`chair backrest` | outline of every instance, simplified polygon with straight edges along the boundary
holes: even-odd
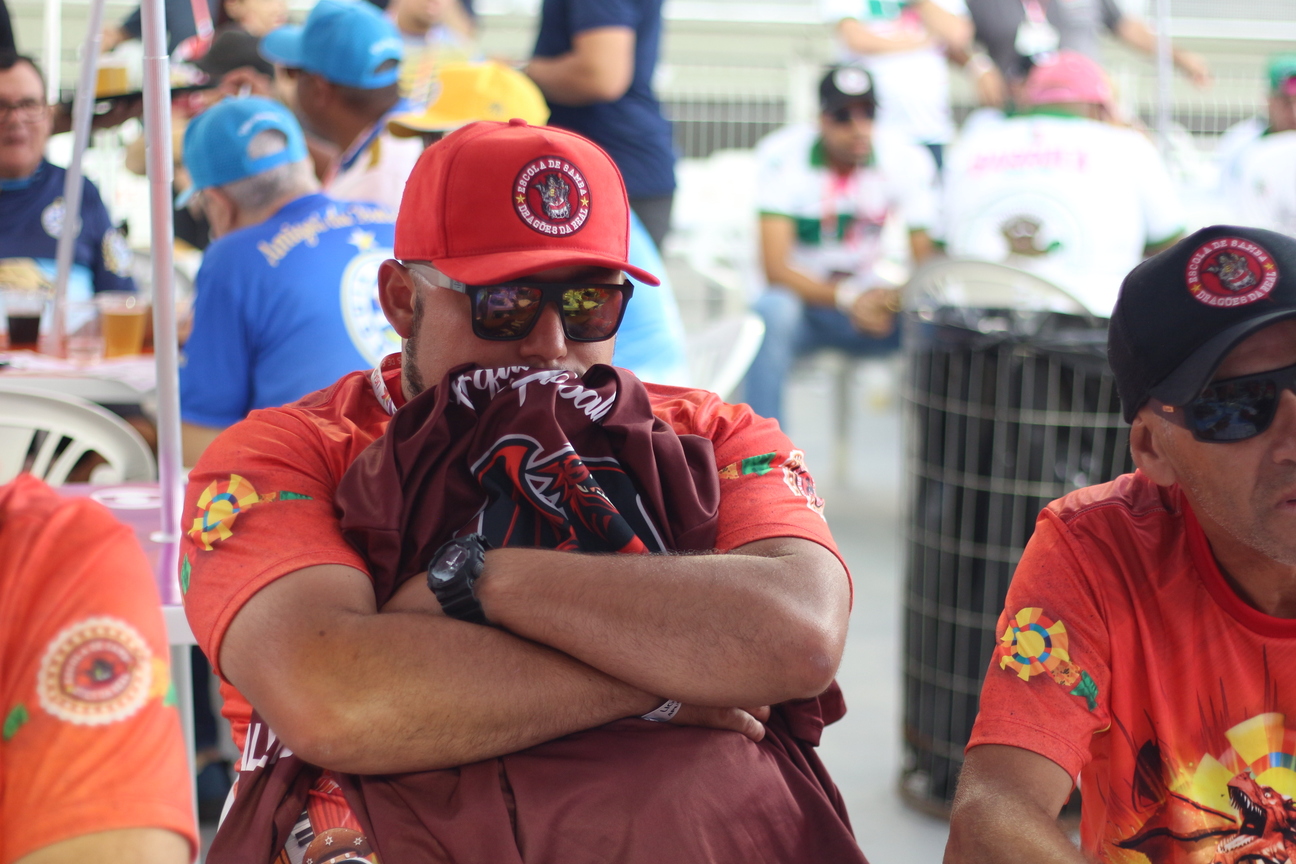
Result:
[[[691,386],[714,392],[727,400],[743,379],[763,340],[765,329],[763,320],[752,311],[741,315],[722,318],[685,337]]]
[[[91,402],[72,396],[27,389],[0,381],[0,483],[6,482],[25,470],[52,485],[61,485],[86,453],[93,451],[106,461],[93,469],[88,478],[92,483],[112,483],[156,480],[156,463],[146,443],[136,431],[117,416]]]

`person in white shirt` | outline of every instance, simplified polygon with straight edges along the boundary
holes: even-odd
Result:
[[[833,24],[844,58],[869,70],[878,92],[877,126],[882,130],[894,132],[930,149],[939,169],[942,163],[944,146],[952,140],[955,130],[950,107],[947,50],[963,56],[972,44],[973,26],[964,0],[822,0],[823,17]]]
[[[882,256],[881,236],[884,224],[894,215],[908,225],[912,256],[918,263],[935,251],[928,232],[936,222],[935,165],[929,151],[900,137],[875,131],[873,120],[878,103],[868,71],[854,66],[832,67],[820,83],[821,112],[817,126],[792,126],[771,134],[757,146],[761,259],[769,287],[754,305],[766,324],[765,339],[745,378],[745,399],[758,414],[779,419],[785,377],[797,356],[830,346],[860,356],[893,352],[900,344],[894,316],[898,308],[898,291],[876,271]]]
[[[393,22],[365,0],[318,0],[303,26],[283,26],[264,36],[259,53],[274,64],[277,79],[285,75],[296,83],[287,89],[291,107],[305,130],[335,146],[341,155],[324,178],[324,191],[337,199],[374,202],[398,210],[405,183],[423,148],[419,139],[397,139],[387,130],[387,120],[411,110],[399,93],[399,69],[403,54],[402,40]]]
[[[1233,125],[1222,134],[1216,146],[1216,157],[1220,170],[1220,192],[1227,203],[1236,204],[1236,196],[1253,147],[1273,135],[1296,130],[1296,53],[1281,53],[1270,57],[1268,64],[1267,116],[1252,116]]]
[[[970,121],[949,152],[944,189],[945,244],[951,256],[1003,263],[1033,272],[1069,292],[1096,316],[1109,317],[1122,277],[1145,256],[1174,243],[1184,229],[1176,190],[1154,145],[1139,132],[1115,124],[1111,88],[1103,69],[1079,52],[1063,51],[1033,68],[1025,84],[1023,102],[1029,113],[1008,118],[986,115]]]
[[[1296,129],[1265,135],[1250,146],[1241,166],[1238,182],[1225,191],[1236,210],[1236,220],[1239,224],[1271,230],[1296,237]]]

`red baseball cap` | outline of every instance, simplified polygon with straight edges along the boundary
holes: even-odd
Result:
[[[647,284],[659,285],[657,277],[628,263],[629,205],[621,175],[608,153],[578,134],[553,127],[534,127],[516,118],[506,123],[483,121],[466,125],[428,148],[419,159],[406,184],[395,227],[395,258],[407,261],[427,261],[453,279],[470,284],[493,284],[555,267],[590,266],[618,269]]]

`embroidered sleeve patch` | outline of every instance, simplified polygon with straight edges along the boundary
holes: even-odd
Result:
[[[1091,676],[1072,662],[1069,653],[1069,638],[1064,624],[1061,620],[1055,621],[1046,616],[1040,608],[1027,607],[1018,611],[1001,637],[999,667],[1011,671],[1024,681],[1045,673],[1070,694],[1084,698],[1090,711],[1097,710],[1098,687]]]
[[[119,619],[107,617],[93,617],[68,627],[55,636],[47,648],[38,672],[37,689],[40,705],[48,713],[62,720],[79,725],[103,725],[126,719],[136,713],[146,703],[152,688],[154,673],[153,657],[147,643],[133,626]]]
[[[773,462],[777,454],[771,452],[755,456],[747,457],[722,468],[719,473],[720,479],[737,479],[742,476],[754,474],[761,477],[773,470]]]
[[[248,480],[236,474],[231,474],[228,481],[214,481],[205,488],[196,503],[198,513],[188,534],[194,543],[206,551],[213,551],[213,543],[232,537],[234,523],[240,514],[254,505],[282,500],[313,500],[312,496],[289,491],[279,491],[260,496]]]
[[[806,467],[803,450],[793,450],[783,462],[782,467],[784,483],[790,489],[793,494],[805,499],[806,506],[822,518],[824,513],[825,502],[817,493],[814,479]]]

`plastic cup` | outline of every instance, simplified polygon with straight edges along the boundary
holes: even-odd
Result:
[[[103,357],[108,358],[140,354],[143,346],[148,308],[148,303],[135,292],[119,291],[104,291],[96,294],[94,300],[100,312],[100,324],[103,340]]]
[[[104,355],[104,342],[99,307],[94,301],[69,303],[66,314],[67,328],[66,354],[68,359],[80,365],[90,365],[102,359]]]
[[[37,350],[39,342],[41,320],[48,303],[48,298],[43,291],[6,288],[0,290],[0,300],[3,304],[6,320],[8,336],[8,347],[12,350]]]

